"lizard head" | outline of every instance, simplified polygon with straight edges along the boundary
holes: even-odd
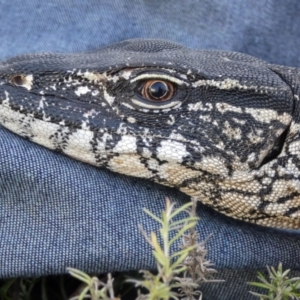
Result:
[[[150,179],[165,185],[173,186],[228,215],[267,226],[290,227],[300,227],[299,212],[294,210],[288,214],[288,208],[300,206],[299,181],[287,184],[287,176],[297,163],[287,153],[288,141],[294,141],[296,130],[292,130],[295,101],[293,89],[265,62],[244,54],[223,51],[193,50],[166,41],[137,39],[126,41],[89,52],[70,54],[33,54],[10,59],[0,64],[0,124],[16,133],[37,143],[93,165],[102,166],[119,173]]]

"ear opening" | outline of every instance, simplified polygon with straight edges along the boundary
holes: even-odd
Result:
[[[288,127],[288,128],[284,130],[280,136],[278,137],[269,153],[266,156],[263,160],[260,165],[260,167],[266,164],[275,159],[279,156],[282,151],[283,147],[287,137],[290,127]]]

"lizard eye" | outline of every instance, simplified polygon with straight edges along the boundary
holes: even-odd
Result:
[[[148,100],[158,102],[168,101],[169,100],[174,96],[176,92],[176,88],[175,84],[169,81],[165,80],[159,80],[155,79],[153,80],[149,80],[142,82],[139,88],[139,91],[142,97]]]
[[[134,108],[139,109],[148,109],[157,111],[160,110],[174,108],[181,105],[186,98],[187,92],[187,87],[189,84],[183,79],[178,78],[170,75],[159,72],[155,73],[148,72],[150,73],[142,73],[135,77],[129,81],[135,86],[134,91],[134,96],[129,98],[130,103]]]

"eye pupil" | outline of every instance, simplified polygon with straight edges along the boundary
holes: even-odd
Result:
[[[148,89],[149,95],[153,97],[154,99],[158,99],[162,98],[167,95],[167,94],[169,91],[168,85],[161,81],[156,81],[150,85]]]
[[[173,82],[166,80],[154,79],[150,79],[148,80],[142,81],[139,87],[138,92],[143,98],[149,101],[156,102],[164,102],[169,100],[172,99],[176,92],[176,87]]]

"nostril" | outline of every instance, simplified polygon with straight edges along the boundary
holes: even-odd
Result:
[[[33,82],[33,76],[31,75],[22,75],[18,74],[20,75],[16,75],[10,78],[11,83],[15,85],[16,86],[20,86],[26,88],[28,90],[30,90],[32,88]]]
[[[25,76],[21,75],[17,75],[11,78],[11,82],[15,85],[20,86],[24,85],[24,83],[26,80]]]

